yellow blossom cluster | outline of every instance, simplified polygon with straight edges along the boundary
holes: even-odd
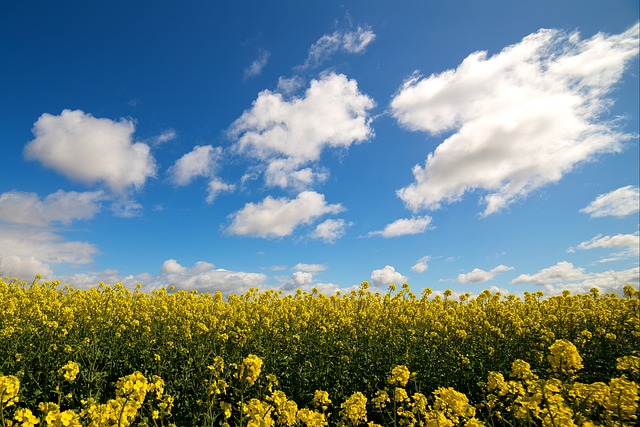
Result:
[[[12,417],[6,418],[9,412],[5,410],[10,404],[4,405],[0,410],[0,427],[34,427],[44,422],[47,427],[81,427],[85,426],[92,427],[130,426],[139,414],[139,410],[145,402],[148,393],[152,393],[155,398],[152,414],[154,420],[161,422],[155,425],[163,425],[162,420],[170,417],[173,400],[170,396],[164,395],[164,380],[154,376],[150,381],[139,372],[118,379],[116,386],[116,398],[109,400],[105,403],[98,403],[93,397],[82,401],[82,408],[61,409],[63,402],[66,406],[70,403],[61,398],[56,402],[41,402],[36,406],[41,414],[40,418],[36,417],[30,408],[19,408],[14,411]],[[17,403],[20,389],[20,381],[14,376],[0,376],[0,396],[7,396],[7,402]],[[74,379],[77,374],[78,364],[74,362],[70,362],[58,371],[65,375],[71,370],[74,374]]]
[[[38,278],[32,282],[0,277],[0,406],[6,425],[74,423],[77,416],[83,425],[113,422],[116,415],[119,423],[197,425],[246,425],[250,421],[278,425],[412,425],[476,425],[482,420],[492,420],[495,425],[527,419],[537,425],[561,419],[580,424],[582,419],[605,425],[632,418],[639,374],[640,292],[628,286],[622,296],[592,291],[584,295],[543,296],[542,292],[508,295],[486,291],[474,297],[468,294],[455,298],[451,291],[436,295],[428,288],[416,296],[407,284],[381,291],[366,283],[351,292],[324,295],[317,291],[285,294],[280,291],[251,289],[240,296],[177,290],[171,287],[145,292],[141,286],[131,290],[119,283],[82,290]]]

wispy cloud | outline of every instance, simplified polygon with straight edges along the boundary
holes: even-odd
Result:
[[[640,211],[640,187],[628,185],[605,194],[601,194],[586,207],[579,211],[589,214],[592,218],[596,218],[608,216],[619,217],[624,217],[636,213]]]
[[[411,267],[412,270],[419,273],[423,273],[424,271],[428,270],[429,267],[428,262],[431,260],[431,256],[425,256],[421,258],[420,258],[416,264]]]
[[[376,35],[369,26],[358,26],[355,30],[351,31],[344,29],[339,29],[330,34],[326,34],[321,37],[310,47],[306,61],[300,68],[301,69],[317,67],[339,51],[351,54],[357,54],[362,53],[366,50],[367,46],[375,40]]]
[[[12,191],[0,194],[0,222],[15,224],[37,226],[48,226],[52,223],[68,224],[75,220],[87,220],[92,218],[101,210],[101,204],[106,197],[103,191],[85,192],[68,192],[59,190],[42,199],[35,193]]]
[[[637,258],[640,253],[640,231],[633,234],[619,234],[611,236],[597,235],[588,241],[582,242],[577,246],[568,248],[568,253],[573,253],[579,250],[606,249],[621,249],[622,251],[611,255],[607,258],[601,259],[601,262],[610,262],[625,258]]]
[[[167,129],[158,135],[153,137],[150,142],[154,145],[161,145],[165,143],[173,140],[177,138],[178,134],[176,130],[174,129]]]
[[[312,272],[316,272],[323,271],[327,269],[327,266],[323,264],[316,264],[298,263],[291,269],[296,270]]]
[[[440,208],[442,204],[459,201],[468,191],[483,190],[484,216],[497,212],[542,186],[559,180],[579,163],[592,159],[603,153],[618,152],[623,149],[622,143],[633,137],[616,129],[615,124],[601,119],[611,102],[606,96],[620,79],[626,66],[638,55],[638,23],[623,33],[615,35],[598,34],[587,40],[580,40],[578,33],[567,34],[556,30],[540,30],[489,58],[486,51],[470,54],[456,69],[425,77],[414,75],[405,82],[391,102],[392,113],[401,125],[411,130],[437,134],[453,131],[427,158],[424,164],[413,167],[415,182],[399,190],[397,194],[411,210]]]
[[[244,75],[245,79],[255,77],[261,74],[264,68],[267,64],[269,60],[270,56],[270,52],[262,50],[259,54],[257,58],[244,70]]]
[[[389,238],[423,233],[429,229],[432,219],[430,216],[422,216],[420,217],[416,217],[399,219],[387,225],[384,229],[385,230],[370,232],[369,235],[380,235],[386,238]]]

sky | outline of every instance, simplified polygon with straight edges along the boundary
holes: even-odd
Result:
[[[0,274],[32,281],[36,274],[80,288],[119,282],[149,290],[171,285],[179,289],[242,294],[250,288],[333,292],[352,290],[365,280],[379,291],[407,282],[416,295],[426,289],[476,295],[486,289],[504,294],[545,293],[621,292],[625,285],[639,286],[639,7],[637,1],[545,0],[532,2],[494,1],[203,1],[23,1],[0,2]]]

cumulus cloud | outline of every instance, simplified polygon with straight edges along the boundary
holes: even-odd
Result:
[[[313,284],[313,273],[309,272],[298,271],[293,273],[292,277],[293,279],[293,285],[297,288],[299,288]]]
[[[244,71],[244,78],[250,78],[255,77],[261,74],[263,69],[267,64],[270,57],[270,52],[264,50],[259,53],[258,58],[253,61]]]
[[[292,234],[295,228],[301,225],[311,223],[325,214],[334,214],[343,211],[343,207],[339,204],[327,204],[323,195],[312,191],[304,191],[294,199],[266,197],[261,203],[248,203],[240,210],[231,215],[232,222],[227,231],[231,234],[252,236],[268,238],[279,237],[284,237]]]
[[[370,232],[369,235],[381,235],[386,238],[396,237],[406,235],[419,234],[424,232],[429,229],[432,219],[430,216],[423,216],[417,217],[399,219],[389,224],[381,231]]]
[[[428,263],[431,259],[431,257],[429,256],[425,256],[421,258],[420,258],[416,264],[411,267],[412,270],[418,272],[418,273],[422,273],[427,270],[429,269]]]
[[[474,268],[471,272],[458,275],[457,280],[460,283],[481,283],[486,282],[493,279],[497,274],[506,271],[513,270],[513,267],[502,265],[500,265],[488,271],[486,271],[478,268]]]
[[[271,186],[300,188],[324,181],[327,173],[314,171],[305,165],[318,161],[324,148],[347,148],[353,144],[364,142],[373,136],[373,131],[370,126],[369,110],[374,107],[374,101],[359,91],[356,80],[350,80],[342,74],[330,73],[322,76],[317,80],[312,80],[303,97],[286,100],[282,94],[268,90],[262,91],[249,109],[244,112],[230,127],[229,134],[235,141],[234,148],[241,153],[245,153],[266,165],[266,183]]]
[[[606,97],[621,77],[625,68],[638,54],[638,23],[619,35],[598,34],[587,40],[581,40],[577,33],[568,34],[555,30],[541,30],[489,57],[486,51],[470,54],[456,69],[425,77],[414,75],[405,82],[391,102],[392,113],[401,125],[411,130],[436,134],[452,132],[427,158],[426,162],[413,168],[415,182],[396,192],[410,210],[437,209],[443,204],[459,201],[467,192],[478,190],[486,192],[482,200],[485,205],[484,216],[497,212],[542,186],[558,181],[580,163],[607,152],[619,152],[632,136],[619,131],[613,123],[600,119],[612,101]]]
[[[195,179],[201,177],[209,178],[207,189],[206,203],[212,204],[218,195],[225,192],[231,192],[235,190],[235,185],[226,183],[216,176],[217,169],[222,156],[222,148],[209,145],[204,146],[195,146],[192,151],[184,155],[171,166],[168,171],[171,182],[179,186],[185,186],[191,183]]]
[[[0,222],[37,226],[47,226],[54,222],[64,224],[68,224],[75,220],[85,220],[93,218],[101,209],[101,203],[105,198],[103,191],[87,192],[67,192],[59,190],[41,199],[36,193],[13,191],[0,194]]]
[[[375,40],[375,34],[369,26],[359,26],[353,31],[349,31],[341,29],[337,30],[330,34],[325,34],[310,47],[307,58],[304,64],[301,68],[315,68],[340,51],[352,54],[356,54],[363,53],[368,45]]]
[[[311,238],[320,239],[327,243],[333,243],[344,236],[346,233],[346,228],[351,224],[346,223],[344,219],[328,219],[317,225],[315,231],[311,234]]]
[[[217,162],[222,154],[222,148],[209,145],[203,146],[195,146],[192,151],[184,155],[179,159],[175,163],[168,171],[171,180],[174,184],[182,186],[190,184],[196,177],[209,177],[214,174]]]
[[[267,278],[264,274],[233,271],[217,268],[211,263],[200,261],[190,268],[181,265],[175,260],[171,259],[165,261],[162,266],[159,280],[164,283],[175,286],[178,289],[193,290],[197,290],[201,292],[214,292],[219,291],[225,294],[233,293],[238,294],[244,293],[251,287],[263,287]]]
[[[640,188],[629,185],[599,196],[586,207],[579,211],[589,214],[593,218],[609,216],[618,217],[623,217],[640,212]]]
[[[391,284],[399,285],[403,284],[407,281],[407,277],[396,271],[394,267],[387,265],[383,269],[375,270],[371,273],[371,280],[374,285],[378,287],[385,287]]]
[[[565,261],[560,261],[556,265],[541,270],[537,273],[533,274],[521,274],[510,282],[512,284],[533,283],[543,285],[541,284],[553,283],[583,279],[585,276],[584,269],[574,267],[572,263]]]
[[[24,153],[27,159],[39,161],[44,165],[72,179],[88,184],[102,182],[115,192],[121,193],[130,188],[140,189],[148,178],[156,175],[156,164],[147,144],[132,141],[135,128],[133,121],[123,119],[116,121],[104,118],[96,118],[79,110],[63,110],[60,115],[43,114],[34,124],[33,131],[35,138],[25,146]]]
[[[562,261],[553,266],[541,270],[534,274],[522,274],[510,282],[513,284],[534,283],[543,287],[548,295],[560,294],[563,290],[568,290],[574,293],[587,293],[592,288],[597,288],[604,292],[609,292],[621,294],[624,286],[629,285],[637,287],[640,279],[640,268],[635,268],[619,271],[612,270],[596,273],[588,273],[582,268],[577,268],[570,262]]]

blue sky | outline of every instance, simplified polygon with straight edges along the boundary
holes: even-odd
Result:
[[[378,289],[408,281],[416,293],[426,288],[476,294],[485,289],[521,294],[526,291],[584,292],[595,286],[605,292],[619,292],[626,283],[638,286],[639,171],[638,4],[634,1],[457,1],[283,1],[274,2],[40,1],[3,2],[0,6],[0,152],[4,166],[0,186],[0,273],[30,279],[37,274],[79,287],[118,282],[152,288],[172,284],[179,288],[240,293],[252,286],[289,290],[318,288],[327,294],[369,281]]]

